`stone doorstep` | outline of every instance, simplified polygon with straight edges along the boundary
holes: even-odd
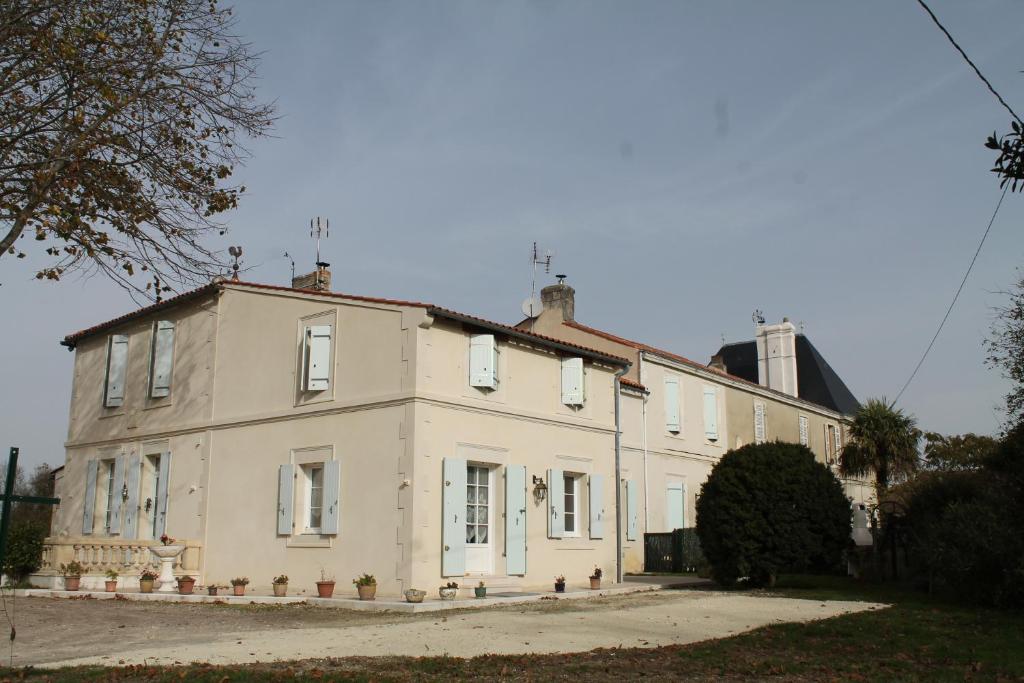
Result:
[[[15,594],[31,597],[74,599],[116,599],[163,602],[279,605],[303,603],[323,607],[349,609],[363,611],[392,611],[406,613],[415,613],[480,608],[510,604],[519,604],[554,599],[569,600],[661,590],[661,586],[640,584],[613,584],[598,590],[567,588],[567,592],[558,594],[550,591],[519,596],[478,598],[458,598],[452,602],[429,596],[421,603],[409,603],[394,597],[365,601],[354,598],[324,598],[300,596],[247,595],[243,596],[225,595],[211,596],[203,594],[183,595],[175,593],[155,593],[88,591],[72,591],[41,589],[18,589]]]

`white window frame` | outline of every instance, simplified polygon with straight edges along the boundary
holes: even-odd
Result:
[[[583,476],[579,473],[563,471],[563,537],[577,538],[582,536],[581,529],[581,516],[582,512],[581,499],[581,483]],[[572,499],[572,511],[565,504],[570,495]],[[571,516],[574,528],[570,531],[566,526]],[[571,492],[568,485],[571,479]]]
[[[467,467],[467,517],[465,527],[471,526],[468,520],[468,507],[473,506],[479,513],[480,507],[487,511],[487,522],[481,523],[477,520],[472,523],[478,533],[480,527],[486,527],[487,540],[483,542],[478,541],[470,542],[467,538],[466,545],[473,547],[493,547],[494,541],[495,522],[493,513],[494,507],[495,483],[492,468],[486,465],[473,462],[468,462]],[[487,502],[482,504],[477,502],[470,503],[468,493],[470,485],[476,489],[483,488],[487,489]],[[470,483],[468,476],[470,469],[474,470],[477,479]],[[480,472],[484,473],[485,483],[481,485],[479,481]],[[466,529],[461,532],[465,534]]]
[[[110,459],[101,461],[105,469],[105,489],[106,497],[104,517],[104,533],[111,536],[111,520],[114,509],[114,503],[117,499],[118,492],[114,490],[116,459]]]
[[[304,496],[303,501],[303,534],[321,534],[323,521],[323,506],[325,467],[323,462],[311,462],[300,466],[303,477]],[[319,499],[319,524],[313,525],[314,493],[314,472],[320,472]]]

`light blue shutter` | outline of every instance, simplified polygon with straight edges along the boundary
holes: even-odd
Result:
[[[160,454],[159,466],[155,533],[158,538],[166,532],[166,519],[168,503],[169,479],[170,462],[171,456],[170,452],[164,452]]]
[[[122,538],[133,539],[137,537],[137,522],[138,518],[141,472],[141,457],[137,455],[131,455],[128,460],[127,475],[127,481],[128,497],[125,504]]]
[[[808,417],[800,415],[798,420],[799,430],[799,443],[807,447],[809,439]]]
[[[173,363],[173,352],[175,328],[173,322],[167,321],[157,321],[154,328],[154,337],[152,350],[151,381],[150,395],[155,398],[168,396],[170,392]]]
[[[637,501],[636,488],[633,480],[626,480],[627,526],[627,540],[634,541],[637,537],[637,526],[638,522],[637,515]]]
[[[717,394],[716,389],[709,387],[705,387],[703,392],[705,437],[709,440],[717,440],[719,435],[718,432],[718,417]]]
[[[497,370],[496,365],[497,356],[495,338],[492,334],[477,334],[470,337],[470,385],[475,387],[488,388],[492,389],[496,387]]]
[[[666,376],[664,380],[665,394],[665,413],[666,431],[678,434],[681,430],[680,399],[679,382],[677,377],[671,376]]]
[[[561,365],[561,381],[562,403],[571,406],[580,406],[584,404],[584,372],[583,359],[578,357],[562,358]]]
[[[118,455],[115,460],[112,500],[108,502],[111,512],[109,534],[120,534],[121,530],[122,514],[122,493],[125,483],[125,455]]]
[[[506,469],[505,519],[506,575],[526,575],[526,467],[521,465],[508,465]]]
[[[338,534],[340,526],[340,491],[341,475],[340,460],[331,460],[324,463],[323,506],[321,529],[323,534]]]
[[[327,390],[329,386],[331,359],[331,325],[314,325],[307,328],[307,352],[308,358],[306,391],[320,391]]]
[[[564,474],[562,470],[554,469],[549,469],[547,473],[548,477],[548,538],[562,538],[564,534],[564,504],[565,500],[564,487]]]
[[[466,540],[466,523],[465,519],[467,484],[467,463],[464,459],[445,458],[443,464],[443,527],[442,576],[463,576],[465,572]]]
[[[277,530],[277,535],[291,535],[293,530],[295,465],[291,464],[281,464],[279,468]]]
[[[590,539],[599,539],[603,538],[603,529],[604,507],[603,497],[604,481],[603,475],[597,474],[591,474],[588,479],[589,495]]]
[[[124,335],[112,335],[108,340],[107,372],[104,403],[105,407],[116,407],[123,405],[126,375],[128,351],[128,337]]]
[[[666,521],[667,531],[683,528],[684,522],[684,501],[685,501],[682,482],[669,482],[667,486],[666,495]]]
[[[91,460],[87,462],[86,481],[86,485],[83,508],[83,535],[93,534],[95,500],[98,471],[98,460]]]
[[[754,427],[755,443],[760,444],[766,440],[766,427],[765,404],[760,402],[754,402]]]

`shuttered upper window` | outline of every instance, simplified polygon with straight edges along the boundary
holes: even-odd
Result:
[[[759,444],[765,442],[767,437],[766,412],[766,405],[762,402],[754,402],[754,429],[755,443]]]
[[[674,434],[678,434],[681,430],[681,411],[680,407],[681,401],[679,386],[679,378],[675,376],[667,376],[664,378],[665,398],[665,416],[666,430]]]
[[[571,406],[582,406],[585,401],[585,379],[583,359],[579,357],[562,358],[561,367],[561,385],[562,403]]]
[[[470,386],[487,389],[496,389],[499,382],[498,373],[498,347],[494,334],[475,334],[470,337],[470,349],[469,378]]]
[[[123,405],[124,397],[128,355],[128,337],[124,335],[111,335],[108,340],[107,359],[106,368],[104,398],[104,407],[117,407]]]
[[[302,388],[306,391],[324,391],[330,389],[332,348],[332,325],[309,325],[304,328],[303,369],[303,381]]]
[[[149,395],[153,398],[169,397],[171,390],[171,381],[173,365],[175,326],[173,322],[167,321],[156,321],[153,328],[153,338],[151,350]]]
[[[801,415],[798,420],[799,430],[799,442],[801,445],[808,446],[809,440],[808,417]]]
[[[718,425],[718,417],[717,390],[713,387],[704,387],[703,394],[704,420],[705,436],[709,441],[714,441],[719,438]]]

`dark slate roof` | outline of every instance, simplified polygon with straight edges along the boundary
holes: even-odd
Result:
[[[860,404],[846,385],[805,335],[796,334],[797,377],[799,398],[806,400],[829,409],[846,414],[853,414],[859,408]],[[727,372],[757,384],[758,377],[756,341],[751,341],[727,344],[722,346],[717,353],[725,363]]]

